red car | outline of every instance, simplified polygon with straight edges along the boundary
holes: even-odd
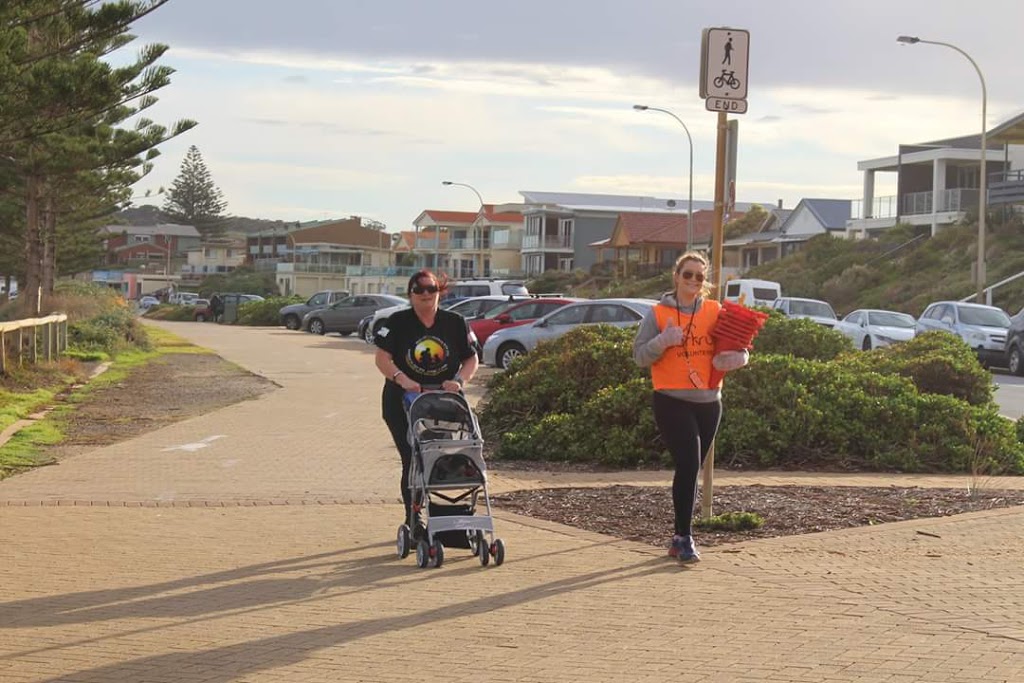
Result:
[[[548,297],[514,301],[497,307],[483,316],[469,321],[469,325],[476,336],[481,349],[489,336],[499,329],[519,326],[530,323],[566,305],[581,300],[573,298]]]

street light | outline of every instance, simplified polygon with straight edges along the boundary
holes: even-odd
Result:
[[[986,267],[985,260],[985,242],[987,203],[987,183],[986,168],[987,146],[987,90],[984,77],[978,65],[970,55],[959,47],[948,43],[921,39],[917,37],[904,35],[897,38],[898,43],[910,45],[920,43],[943,46],[952,49],[959,53],[969,61],[977,73],[981,83],[982,95],[982,115],[981,151],[979,190],[979,202],[977,272],[977,303],[986,303],[985,298]]]
[[[477,189],[471,185],[464,183],[445,180],[441,182],[443,186],[458,186],[467,188],[474,192],[479,200],[480,210],[482,212],[484,208],[484,203],[481,195]],[[475,227],[474,230],[474,242],[478,241],[478,233]],[[440,234],[438,230],[437,236],[439,249],[440,238]],[[474,259],[474,272],[476,268],[476,259]],[[474,245],[475,247],[479,247],[479,245]]]
[[[632,107],[637,111],[655,111],[667,114],[675,119],[683,128],[686,133],[689,144],[689,185],[688,208],[687,233],[687,250],[692,250],[693,236],[693,145],[692,138],[687,126],[677,115],[670,111],[665,109],[637,104]]]

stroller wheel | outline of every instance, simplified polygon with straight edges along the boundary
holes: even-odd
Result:
[[[424,568],[428,567],[431,559],[430,554],[430,548],[425,539],[421,539],[417,544],[416,553],[417,564],[420,568]]]
[[[399,559],[405,559],[409,554],[411,550],[411,534],[409,526],[406,523],[399,526],[397,534],[396,545],[397,554]]]
[[[479,553],[482,546],[480,542],[481,531],[474,532],[468,531],[466,532],[472,556],[478,556]]]
[[[444,547],[439,539],[435,539],[432,550],[434,555],[434,567],[439,569],[442,565],[444,560]]]
[[[479,555],[478,555],[481,566],[486,567],[490,561],[490,550],[485,538],[483,531],[479,530],[476,533],[476,538],[475,542]]]
[[[495,540],[490,549],[494,556],[494,562],[495,566],[500,566],[503,564],[505,555],[505,545],[501,539],[495,539]]]

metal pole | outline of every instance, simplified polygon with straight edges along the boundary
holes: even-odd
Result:
[[[979,185],[979,207],[976,272],[977,276],[977,303],[986,303],[985,286],[987,276],[985,258],[985,249],[987,213],[987,88],[983,74],[975,60],[966,52],[960,48],[950,43],[926,40],[910,36],[899,36],[897,42],[907,44],[921,43],[941,46],[949,48],[959,53],[969,61],[980,79],[982,91],[982,122],[980,172]]]
[[[691,250],[693,242],[693,161],[693,146],[692,137],[686,125],[677,115],[670,111],[665,109],[643,105],[634,105],[633,108],[638,111],[657,111],[667,114],[675,119],[683,128],[687,136],[689,148],[689,179],[688,202],[687,238],[686,249]]]
[[[728,123],[726,113],[719,111],[717,123],[716,170],[714,216],[712,242],[712,272],[715,291],[715,296],[721,299],[722,283],[723,238],[723,228],[725,185],[726,140],[728,132]],[[713,476],[715,448],[713,442],[702,466],[703,476],[701,500],[702,504],[701,517],[708,520],[713,514]]]
[[[481,195],[477,189],[471,185],[465,183],[446,180],[442,181],[442,185],[449,186],[458,186],[467,188],[474,192],[478,199],[480,208],[478,213],[483,213],[484,207],[484,203]],[[478,235],[474,220],[473,235],[474,243],[473,250],[479,250],[482,255],[482,250],[478,244],[476,244]],[[479,277],[476,272],[476,258],[474,258],[474,277]],[[480,269],[482,270],[482,263]]]

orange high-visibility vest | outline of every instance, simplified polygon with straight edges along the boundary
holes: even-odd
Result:
[[[714,389],[721,387],[721,378],[713,387],[710,383],[713,365],[714,343],[711,333],[718,319],[721,306],[716,300],[704,300],[695,317],[681,309],[659,304],[653,309],[659,331],[664,331],[670,320],[684,329],[685,337],[683,345],[670,347],[651,367],[654,390],[696,389],[690,378],[690,371],[695,370],[703,382],[703,388]]]

